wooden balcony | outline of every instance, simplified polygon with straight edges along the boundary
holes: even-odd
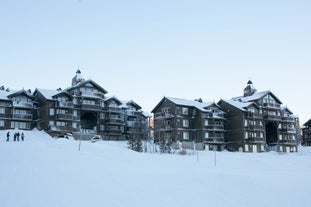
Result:
[[[28,108],[33,108],[33,103],[32,102],[20,101],[13,101],[13,107]]]
[[[260,143],[265,143],[265,139],[262,137],[248,137],[250,138],[246,139],[246,143],[248,140],[248,142],[253,144]]]
[[[122,113],[122,109],[118,107],[104,107],[104,109],[102,109],[106,112],[113,113]]]
[[[246,118],[253,119],[262,119],[263,117],[263,115],[259,113],[247,112],[246,114]]]
[[[68,126],[50,126],[50,130],[55,131],[72,131],[72,127]]]
[[[209,130],[218,131],[223,131],[224,130],[224,126],[222,125],[210,124],[212,125],[205,125],[204,128]]]
[[[208,137],[210,138],[205,138],[204,141],[206,144],[223,144],[225,141],[224,137]]]
[[[73,115],[71,114],[57,114],[56,117],[56,119],[71,120],[73,119]]]
[[[105,120],[107,124],[120,125],[124,124],[124,122],[119,118],[106,118]]]
[[[295,123],[296,121],[295,117],[282,117],[282,121],[285,122]]]
[[[143,112],[135,111],[127,111],[126,114],[128,116],[135,116],[136,117],[141,115],[142,113]]]
[[[279,129],[281,133],[294,133],[295,134],[296,133],[296,129],[294,128],[283,128]]]
[[[32,114],[13,114],[12,117],[13,119],[28,120],[32,120],[32,116],[33,118]]]
[[[268,120],[275,121],[281,121],[281,116],[279,115],[265,115],[264,118]]]
[[[164,112],[160,112],[155,114],[155,119],[169,119],[174,117],[174,115],[170,113]]]
[[[249,125],[244,128],[247,130],[251,130],[260,131],[264,130],[264,127],[261,125],[256,125],[258,124],[254,125]]]
[[[101,108],[100,104],[88,104],[82,103],[81,105],[81,109],[84,110],[93,110],[97,111],[101,110]]]
[[[73,102],[57,102],[56,107],[65,108],[73,108],[74,105]]]
[[[84,92],[80,92],[80,93],[79,95],[83,97],[93,98],[97,99],[101,99],[104,98],[104,94],[99,92],[95,92],[85,91]]]
[[[265,108],[269,108],[280,109],[281,105],[276,103],[263,103],[263,107]]]
[[[290,139],[292,140],[285,139],[287,140],[279,140],[280,145],[281,144],[292,145],[297,145],[297,141],[295,140]]]

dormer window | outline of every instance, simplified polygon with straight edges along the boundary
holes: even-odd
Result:
[[[189,109],[187,107],[183,107],[182,110],[182,114],[184,115],[188,115],[189,113]]]

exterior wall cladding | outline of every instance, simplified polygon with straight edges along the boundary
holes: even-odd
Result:
[[[101,135],[103,139],[114,140],[124,140],[132,138],[146,138],[149,134],[148,120],[151,116],[142,111],[140,106],[133,101],[121,101],[115,97],[106,97],[107,91],[92,80],[84,80],[79,69],[72,81],[72,86],[64,90],[59,89],[55,90],[36,89],[32,95],[27,91],[22,91],[10,93],[6,90],[1,90],[0,109],[0,129],[11,129],[15,128],[24,129],[32,129],[35,127],[42,129],[54,136],[70,133],[77,138],[86,139],[90,139],[96,134]]]
[[[311,119],[310,119],[304,124],[303,133],[303,140],[302,145],[307,146],[311,146]]]
[[[171,141],[182,141],[185,148],[193,148],[195,144],[199,149],[216,150],[221,150],[226,149],[230,151],[259,152],[268,151],[272,150],[282,152],[296,152],[298,143],[297,140],[298,118],[286,107],[281,107],[282,102],[270,91],[257,92],[250,80],[247,86],[244,90],[244,96],[233,98],[230,100],[221,100],[217,103],[205,103],[199,100],[195,101],[164,97],[153,110],[154,118],[154,136],[155,142],[160,142],[161,139],[171,139]],[[304,136],[310,138],[307,133],[311,131],[307,128],[305,129],[306,135]]]

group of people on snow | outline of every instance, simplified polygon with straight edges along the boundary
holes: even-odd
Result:
[[[23,140],[24,142],[24,134],[22,131],[21,135],[19,132],[15,132],[13,137],[13,141],[20,141],[20,137],[22,142]],[[6,141],[8,142],[10,138],[10,132],[7,132],[7,140]]]

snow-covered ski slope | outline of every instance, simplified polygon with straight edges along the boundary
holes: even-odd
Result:
[[[281,206],[310,207],[311,183],[311,148],[299,148],[299,152],[291,154],[263,153],[216,152],[216,165],[215,164],[215,153],[206,151],[197,154],[183,156],[179,155],[138,153],[128,150],[125,142],[118,142],[100,141],[95,143],[87,142],[82,142],[80,151],[78,151],[79,142],[74,140],[60,139],[54,139],[42,131],[25,131],[25,142],[13,142],[12,137],[15,130],[11,130],[11,142],[5,142],[7,131],[0,131],[0,207],[112,207],[117,206],[124,207],[167,207],[171,206],[182,207],[218,206],[243,207]]]

